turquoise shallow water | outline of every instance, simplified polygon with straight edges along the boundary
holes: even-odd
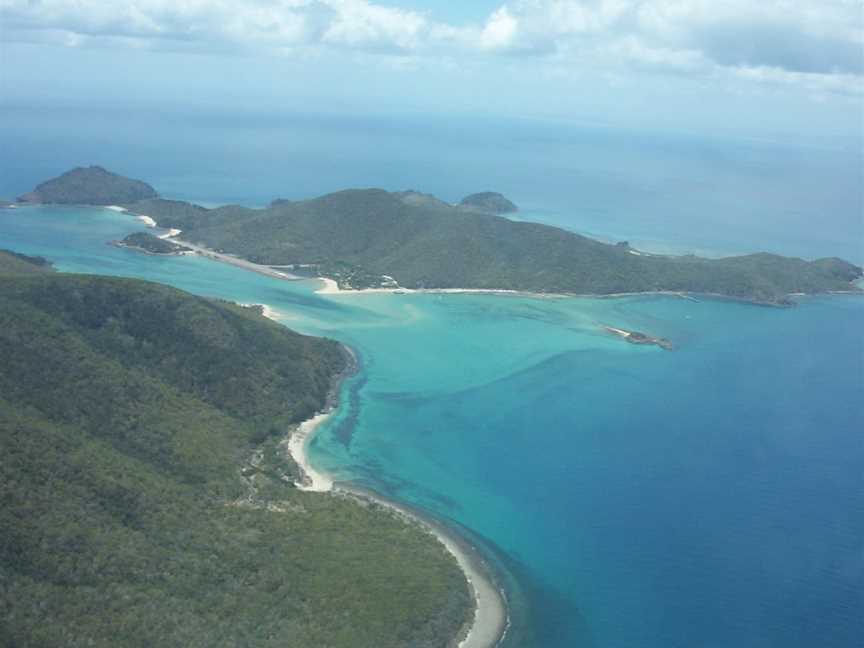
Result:
[[[283,282],[198,258],[161,258],[141,255],[104,244],[142,226],[128,216],[92,209],[35,208],[0,212],[0,246],[51,257],[61,270],[127,275],[165,282],[201,294],[272,305],[286,324],[304,332],[333,336],[356,348],[362,359],[362,371],[343,386],[343,407],[313,442],[312,460],[344,479],[357,481],[464,526],[487,546],[496,563],[515,579],[516,621],[509,645],[546,647],[857,647],[861,644],[864,603],[864,299],[842,296],[805,298],[798,308],[781,310],[720,301],[648,297],[616,299],[553,299],[468,295],[387,295],[322,298],[314,293],[316,282]],[[677,351],[629,345],[601,333],[599,324],[630,327],[674,339]]]

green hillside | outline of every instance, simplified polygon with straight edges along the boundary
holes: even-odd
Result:
[[[344,356],[335,342],[302,336],[261,317],[255,310],[199,298],[171,288],[136,280],[46,273],[28,275],[0,273],[0,576],[0,645],[9,646],[360,647],[445,646],[465,621],[471,602],[462,572],[433,537],[383,511],[362,506],[350,499],[299,491],[290,485],[297,471],[278,449],[279,436],[288,428],[323,406],[333,376],[345,366]]]
[[[8,250],[4,250],[0,249],[0,273],[31,274],[36,274],[54,271],[51,265],[45,258],[34,256],[30,256]]]
[[[278,201],[262,211],[233,206],[209,210],[175,202],[152,200],[133,205],[132,209],[152,217],[162,226],[182,229],[184,239],[266,264],[317,264],[322,275],[336,278],[343,287],[359,288],[383,284],[382,275],[393,276],[400,286],[411,288],[475,288],[520,290],[545,293],[609,294],[626,292],[675,291],[710,293],[768,302],[782,301],[789,293],[810,293],[851,289],[850,282],[861,275],[861,269],[837,258],[811,262],[766,253],[712,260],[691,256],[676,257],[639,254],[626,245],[609,245],[553,226],[513,221],[496,215],[468,212],[431,199],[418,200],[416,192],[395,193],[371,189],[345,191],[302,202]]]

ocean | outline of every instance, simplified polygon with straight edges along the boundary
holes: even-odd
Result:
[[[363,368],[343,385],[340,409],[312,443],[311,460],[335,475],[429,512],[466,533],[496,568],[512,606],[513,626],[505,645],[522,648],[758,648],[856,648],[861,645],[864,587],[864,298],[840,295],[801,298],[798,308],[778,309],[711,299],[690,300],[664,296],[550,299],[481,295],[317,296],[315,281],[283,282],[197,257],[151,257],[105,244],[144,226],[126,215],[90,208],[43,207],[0,211],[0,247],[46,256],[62,270],[142,277],[201,294],[270,305],[292,329],[342,340],[358,351]],[[474,190],[499,189],[524,207],[520,218],[535,217],[603,237],[674,250],[747,251],[762,249],[812,258],[831,254],[862,262],[860,153],[842,143],[794,146],[755,142],[712,142],[681,134],[636,137],[577,129],[553,137],[552,125],[516,124],[503,142],[473,123],[423,136],[408,124],[331,123],[326,119],[233,128],[231,118],[206,120],[179,138],[120,136],[121,120],[94,131],[24,127],[46,116],[18,114],[18,133],[3,132],[16,147],[1,188],[10,196],[73,164],[97,163],[150,181],[166,195],[215,203],[264,204],[277,195],[295,199],[350,185],[420,189],[453,201]],[[673,339],[676,351],[630,345],[601,331],[602,324],[634,329]]]
[[[275,198],[303,199],[351,187],[379,187],[389,190],[416,189],[454,202],[473,192],[499,190],[521,206],[519,218],[550,223],[609,241],[625,240],[647,251],[717,255],[766,251],[808,258],[838,256],[864,264],[864,140],[856,138],[782,140],[722,137],[678,131],[652,132],[539,120],[511,120],[425,116],[405,117],[312,115],[282,111],[253,113],[213,109],[208,113],[111,105],[104,102],[83,108],[68,106],[45,107],[11,104],[0,107],[0,138],[4,143],[3,172],[0,176],[0,198],[11,198],[72,167],[99,164],[119,173],[151,182],[163,196],[211,205],[233,203],[262,207]]]

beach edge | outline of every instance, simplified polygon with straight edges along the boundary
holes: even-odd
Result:
[[[451,646],[462,648],[494,648],[501,643],[509,627],[510,620],[507,598],[478,549],[465,538],[428,513],[418,511],[406,504],[382,495],[372,490],[344,482],[335,482],[332,476],[312,465],[307,448],[321,427],[336,411],[339,405],[339,392],[344,381],[360,369],[358,356],[348,345],[340,344],[347,357],[346,367],[334,378],[326,407],[288,432],[284,446],[301,473],[301,479],[294,484],[298,489],[329,494],[338,497],[348,497],[367,505],[371,502],[384,508],[433,535],[456,561],[465,578],[474,603],[472,619],[451,642]]]

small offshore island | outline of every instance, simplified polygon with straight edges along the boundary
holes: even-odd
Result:
[[[644,333],[636,331],[631,331],[609,326],[603,326],[603,329],[610,333],[622,338],[631,344],[642,345],[655,345],[665,350],[670,351],[674,349],[672,342],[665,338],[650,336]]]

